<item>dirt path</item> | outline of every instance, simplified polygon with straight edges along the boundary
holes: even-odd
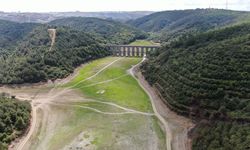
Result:
[[[51,39],[51,45],[49,50],[50,52],[52,48],[55,43],[56,37],[56,29],[48,29],[49,35]]]
[[[71,89],[75,87],[81,83],[82,83],[95,77],[99,74],[105,70],[113,64],[118,61],[122,59],[123,58],[119,58],[115,60],[110,63],[101,69],[93,75],[85,79],[84,79],[73,85],[65,88],[60,92],[55,94],[54,92],[52,93],[51,91],[52,91],[57,87],[56,85],[49,93],[51,96],[51,98],[54,98],[59,96],[64,93],[73,90]]]
[[[28,133],[19,145],[18,144],[17,150],[22,150],[22,149],[24,146],[28,141],[31,136],[35,130],[37,121],[37,118],[36,114],[37,116],[36,110],[37,112],[37,108],[32,105],[32,118],[30,128]]]
[[[172,134],[167,122],[160,114],[156,108],[153,95],[149,92],[149,90],[145,88],[145,85],[140,82],[141,81],[137,79],[135,73],[135,69],[137,68],[139,68],[137,67],[141,65],[141,63],[145,61],[145,56],[142,61],[136,65],[132,67],[129,71],[132,76],[137,80],[140,85],[148,95],[150,98],[154,112],[155,112],[156,116],[160,121],[163,125],[165,130],[166,136],[166,146],[167,150],[171,150],[172,148],[171,144],[172,142],[171,143],[172,138]]]
[[[118,77],[106,80],[94,83],[88,85],[80,86],[79,85],[80,88],[89,87],[97,85],[111,82],[117,80],[126,76],[128,76],[128,74],[123,74],[125,75],[122,75]]]
[[[142,112],[124,107],[111,102],[104,102],[97,100],[86,99],[76,98],[84,101],[100,103],[122,109],[125,112],[107,112],[99,110],[95,108],[85,106],[60,103],[55,102],[58,98],[61,99],[67,94],[71,93],[73,90],[72,88],[87,80],[89,80],[95,77],[106,69],[113,64],[123,58],[118,58],[107,65],[98,71],[93,75],[87,78],[82,80],[70,87],[62,89],[58,89],[55,86],[47,92],[41,93],[37,92],[32,96],[27,97],[23,95],[22,99],[31,100],[32,106],[32,119],[30,129],[26,136],[21,139],[19,143],[16,145],[15,149],[19,150],[23,150],[27,145],[30,141],[32,135],[35,131],[38,125],[37,120],[37,109],[43,111],[45,117],[49,115],[46,109],[47,104],[56,105],[61,105],[73,107],[80,107],[84,109],[89,109],[89,110],[108,115],[114,115],[135,114],[142,115],[151,116],[155,115],[160,121],[164,126],[167,136],[166,135],[167,150],[175,149],[180,150],[188,149],[182,147],[186,147],[187,132],[188,128],[186,128],[186,124],[184,122],[184,129],[187,129],[187,130],[183,130],[181,127],[177,126],[173,128],[174,125],[169,123],[173,120],[169,119],[178,116],[176,115],[170,114],[168,108],[166,111],[164,105],[162,101],[161,101],[150,87],[147,86],[147,82],[142,79],[142,77],[139,77],[139,82],[143,89],[146,91],[150,98],[155,113]],[[119,77],[87,85],[85,86],[92,86],[96,84],[102,84],[108,82],[119,79],[128,74],[126,74]],[[138,73],[135,74],[135,70],[140,64],[140,63],[130,69],[128,73],[131,73],[132,77],[138,76]],[[178,118],[179,119],[173,119],[180,121],[182,125],[182,121]],[[182,131],[176,132],[175,128]],[[43,118],[43,122],[47,119]],[[56,84],[60,86],[60,83]],[[161,109],[161,105],[163,106]],[[137,78],[134,79],[138,80]]]
[[[123,58],[119,58],[113,61],[109,64],[104,67],[93,75],[77,83],[72,86],[71,86],[67,88],[71,88],[75,87],[81,83],[82,83],[95,77],[99,74],[105,70],[113,64],[118,61],[122,59]]]
[[[44,116],[49,115],[47,111],[46,110],[46,104],[51,103],[55,100],[59,98],[60,99],[66,94],[72,92],[74,87],[85,81],[89,80],[95,77],[105,70],[110,66],[116,62],[122,59],[123,58],[118,58],[105,66],[93,75],[87,78],[80,81],[72,86],[65,88],[61,90],[56,90],[58,85],[61,85],[60,82],[47,92],[43,93],[42,93],[38,90],[32,95],[27,94],[27,96],[19,93],[15,93],[16,97],[22,99],[31,101],[32,109],[32,118],[30,127],[28,133],[22,138],[21,138],[19,142],[14,145],[16,145],[14,149],[20,150],[24,150],[25,146],[29,141],[37,126],[37,109],[41,110],[44,114]],[[82,108],[91,110],[100,113],[112,115],[134,114],[137,114],[151,116],[155,115],[151,113],[142,112],[126,108],[113,103],[103,102],[103,104],[105,104],[110,105],[124,110],[126,111],[121,113],[103,112],[94,108],[83,106],[77,106]],[[103,81],[104,82],[110,82],[113,80],[117,80],[115,79],[109,79],[111,80]],[[12,92],[7,88],[6,88],[9,94],[10,93]],[[58,105],[65,105],[63,104],[55,104]]]
[[[122,108],[126,111],[124,112],[119,112],[115,113],[111,112],[105,112],[92,107],[85,106],[79,105],[64,104],[60,103],[55,103],[49,102],[51,103],[47,103],[47,104],[63,106],[75,107],[79,107],[84,109],[88,109],[93,111],[99,113],[107,115],[117,115],[132,114],[138,114],[148,116],[152,116],[155,114],[151,113],[147,113],[134,110],[125,108],[124,107]]]
[[[174,150],[191,150],[191,144],[190,140],[187,135],[188,132],[194,125],[191,120],[188,119],[184,117],[178,115],[174,112],[169,109],[164,103],[162,99],[160,98],[156,92],[147,82],[139,71],[138,67],[140,63],[129,70],[132,75],[138,81],[142,88],[146,91],[150,98],[155,113],[158,118],[164,126],[166,134],[166,139],[167,149],[169,150],[173,149]],[[144,58],[141,63],[146,60]]]

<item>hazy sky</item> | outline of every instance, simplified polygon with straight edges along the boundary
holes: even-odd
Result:
[[[50,12],[73,11],[88,11],[86,12],[93,11],[140,11],[144,10],[157,11],[164,10],[185,9],[206,8],[210,7],[215,8],[226,8],[226,0],[0,0],[0,11],[6,11],[10,12],[14,11],[29,12]],[[228,0],[228,8],[235,10],[246,10],[250,11],[250,0]]]

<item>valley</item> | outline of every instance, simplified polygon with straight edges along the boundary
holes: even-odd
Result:
[[[94,12],[89,14],[81,12],[43,13],[18,13],[0,20],[0,150],[125,150],[243,150],[250,150],[250,41],[250,12],[209,8],[203,9],[172,10],[156,12]],[[92,16],[86,17],[80,17],[87,14]],[[32,14],[32,18],[25,18]],[[10,20],[19,20],[14,23]]]
[[[31,101],[33,109],[32,122],[29,132],[25,137],[15,144],[14,149],[67,149],[71,147],[74,149],[77,147],[84,149],[121,149],[125,147],[133,147],[136,149],[144,149],[150,147],[150,149],[165,149],[165,134],[162,130],[159,124],[160,123],[154,113],[149,97],[141,88],[135,79],[131,76],[127,70],[141,61],[141,58],[123,58],[110,57],[98,60],[90,63],[79,69],[79,73],[65,84],[63,80],[54,85],[43,85],[36,87],[25,87],[12,89],[6,88],[1,88],[1,92],[8,92],[20,99],[26,99]]]

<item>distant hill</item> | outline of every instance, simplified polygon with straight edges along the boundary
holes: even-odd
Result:
[[[236,147],[240,150],[244,150],[249,148],[250,122],[250,48],[250,24],[248,23],[207,32],[182,38],[165,46],[160,50],[153,53],[150,58],[142,67],[143,74],[150,84],[157,88],[165,100],[166,104],[178,113],[183,114],[198,121],[204,119],[194,130],[192,135],[193,139],[193,150],[208,149],[213,149],[230,150]]]
[[[216,9],[197,9],[195,10],[184,10],[166,11],[154,13],[132,21],[128,21],[128,23],[134,26],[147,32],[154,32],[160,34],[160,39],[164,41],[177,37],[183,34],[186,34],[206,31],[220,27],[231,25],[244,20],[250,20],[250,13],[246,12],[226,10]]]
[[[16,22],[23,23],[46,23],[53,20],[60,18],[53,15],[54,14],[44,13],[26,13],[10,12],[0,12],[0,19],[5,20]]]
[[[93,17],[105,19],[110,19],[122,21],[126,21],[131,19],[135,19],[153,13],[153,12],[148,11],[144,11],[124,12],[81,12],[77,11],[75,12],[63,12],[43,13],[28,13],[8,12],[0,12],[0,19],[12,21],[22,23],[26,22],[43,23],[47,23],[53,20],[69,17]]]
[[[55,20],[49,23],[50,25],[57,26],[66,26],[72,28],[72,29],[86,32],[97,35],[98,36],[104,41],[106,41],[106,43],[119,44],[127,44],[137,39],[141,39],[146,38],[147,34],[144,32],[140,30],[133,27],[131,27],[122,23],[111,20],[105,19],[93,18],[73,17],[69,17],[71,18],[66,18]]]
[[[8,21],[2,20],[0,20],[0,47],[2,48],[14,44],[19,40],[20,40],[26,35],[30,32],[36,27],[38,26],[38,24],[28,23],[26,23],[22,24]]]
[[[77,11],[79,12],[66,12],[52,13],[54,16],[59,17],[91,17],[105,19],[111,19],[119,21],[125,21],[133,19],[136,19],[150,14],[154,12],[150,11],[137,11],[125,12],[127,11],[115,12],[116,11],[112,12],[81,12]]]
[[[58,27],[56,30],[56,38],[54,46],[50,50],[51,43],[51,39],[48,32],[49,26],[38,24],[34,26],[31,24],[24,24],[2,21],[0,19],[0,25],[5,28],[0,28],[1,31],[5,31],[7,32],[2,32],[0,42],[3,45],[0,45],[0,84],[9,84],[32,83],[49,80],[49,79],[53,80],[64,77],[71,73],[75,67],[87,61],[108,55],[110,53],[102,46],[103,42],[95,36],[84,32],[78,31],[63,27]],[[7,40],[11,39],[11,44],[3,44]],[[10,29],[16,29],[14,31]]]

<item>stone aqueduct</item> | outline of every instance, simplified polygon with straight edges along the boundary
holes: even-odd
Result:
[[[153,51],[161,47],[159,46],[139,46],[123,45],[111,45],[110,47],[109,45],[109,48],[112,52],[113,56],[128,57],[143,57],[147,55],[149,51]]]

